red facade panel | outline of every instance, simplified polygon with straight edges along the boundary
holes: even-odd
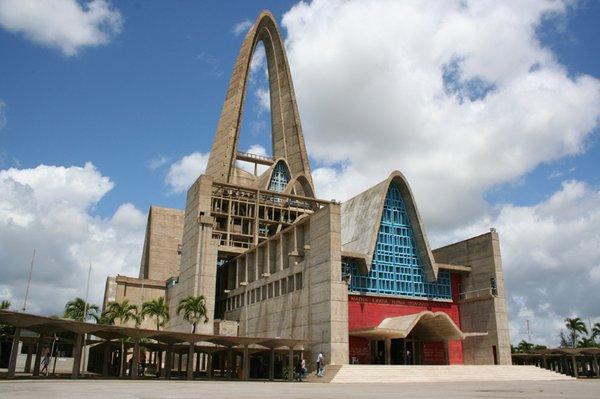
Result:
[[[453,303],[423,300],[386,297],[380,297],[357,295],[349,295],[348,302],[348,313],[349,331],[375,327],[384,319],[390,317],[403,316],[418,313],[425,310],[436,312],[440,311],[446,313],[460,327],[459,307],[457,303],[459,294],[460,275],[452,273],[452,291]],[[354,356],[361,363],[371,363],[371,355],[368,340],[351,336],[349,341],[350,361]],[[443,342],[429,342],[424,344],[423,351],[423,364],[445,364],[445,356]],[[449,341],[448,347],[449,364],[463,364],[462,341]]]

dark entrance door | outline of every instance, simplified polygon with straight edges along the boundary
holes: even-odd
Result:
[[[414,339],[391,339],[391,363],[401,365],[418,365],[422,364],[422,342]]]

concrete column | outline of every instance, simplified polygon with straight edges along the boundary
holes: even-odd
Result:
[[[244,345],[243,356],[243,372],[242,379],[244,380],[248,380],[250,375],[250,362],[248,345]]]
[[[188,348],[187,363],[186,369],[187,373],[187,379],[191,381],[194,377],[194,361],[193,363],[194,357],[194,343],[190,343]]]
[[[265,258],[265,263],[263,266],[262,274],[263,273],[270,273],[271,268],[270,265],[270,240],[267,240],[266,242],[265,249],[266,253]]]
[[[385,338],[384,353],[385,363],[386,365],[390,365],[391,363],[391,339],[389,338]]]
[[[133,355],[131,365],[131,378],[133,379],[137,379],[138,377],[139,351],[140,351],[139,342],[139,338],[135,338],[134,340]]]
[[[195,372],[199,373],[201,369],[201,365],[202,355],[201,353],[198,353],[195,358],[196,359],[195,368]]]
[[[24,369],[24,373],[31,373],[31,364],[34,346],[32,345],[28,345],[27,348],[27,355],[25,364]]]
[[[233,370],[234,372],[233,365],[233,350],[230,348],[228,348],[227,357],[227,373],[228,373],[227,377],[228,379],[232,379],[233,375]]]
[[[181,373],[182,371],[182,357],[181,353],[177,353],[178,361],[178,373]]]
[[[548,367],[546,355],[542,355],[542,365],[544,369],[547,369]]]
[[[170,344],[167,348],[165,357],[164,376],[165,379],[169,379],[171,378],[172,360],[172,347]]]
[[[269,380],[272,381],[274,380],[274,372],[275,354],[275,350],[273,349],[271,349],[269,355]]]
[[[40,372],[40,366],[42,355],[43,347],[44,347],[43,343],[45,338],[45,334],[40,334],[38,340],[35,361],[34,363],[33,376],[39,376]]]
[[[597,377],[600,378],[600,367],[598,361],[598,357],[599,356],[595,355],[593,357],[593,363],[595,371]]]
[[[19,346],[21,330],[20,328],[15,328],[9,361],[7,376],[7,379],[11,379],[14,378],[19,349]]]
[[[279,246],[278,244],[277,255],[278,263],[277,271],[279,271],[283,270],[284,266],[283,257],[284,256],[283,251],[283,241],[284,237],[283,233],[281,233],[278,242]]]
[[[162,360],[163,356],[162,355],[163,351],[162,350],[158,350],[155,356],[156,364],[156,374],[157,378],[160,378],[162,369],[163,369]]]
[[[577,365],[576,356],[571,356],[573,370],[573,374],[575,378],[578,378],[578,374]]]
[[[73,351],[73,364],[71,378],[74,379],[78,378],[80,373],[80,368],[82,349],[82,334],[76,332],[76,340],[74,344]]]
[[[105,344],[103,355],[102,371],[102,375],[106,377],[109,376],[109,369],[111,348],[110,341],[106,341]]]
[[[289,381],[293,381],[293,373],[294,369],[293,358],[293,348],[290,348],[288,354],[288,364],[289,370],[288,379]]]
[[[211,369],[213,369],[212,365],[213,355],[212,353],[208,353],[207,356],[207,361],[206,374],[208,379],[212,378],[213,370]]]

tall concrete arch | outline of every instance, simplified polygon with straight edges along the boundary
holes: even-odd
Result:
[[[283,43],[273,15],[268,11],[263,11],[248,32],[244,40],[234,67],[225,102],[223,106],[205,174],[217,181],[232,183],[233,179],[245,96],[252,56],[258,44],[262,42],[265,49],[269,80],[271,114],[273,159],[284,158],[288,163],[292,177],[302,174],[307,178],[312,188],[312,179],[289,67]]]

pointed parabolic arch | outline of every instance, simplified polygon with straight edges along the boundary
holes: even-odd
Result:
[[[232,183],[234,172],[244,103],[252,56],[258,44],[262,42],[265,49],[269,80],[273,159],[282,158],[286,160],[293,178],[302,174],[309,183],[312,192],[314,192],[308,157],[303,136],[291,75],[284,46],[273,15],[268,11],[263,11],[246,35],[236,61],[224,104],[221,113],[205,174],[220,182]]]
[[[343,203],[342,208],[341,226],[343,251],[362,256],[367,273],[372,264],[387,193],[392,184],[396,184],[404,202],[414,238],[416,247],[428,282],[436,282],[438,275],[438,266],[433,257],[423,223],[420,215],[411,189],[405,176],[400,171],[393,171],[387,179],[358,195]]]

